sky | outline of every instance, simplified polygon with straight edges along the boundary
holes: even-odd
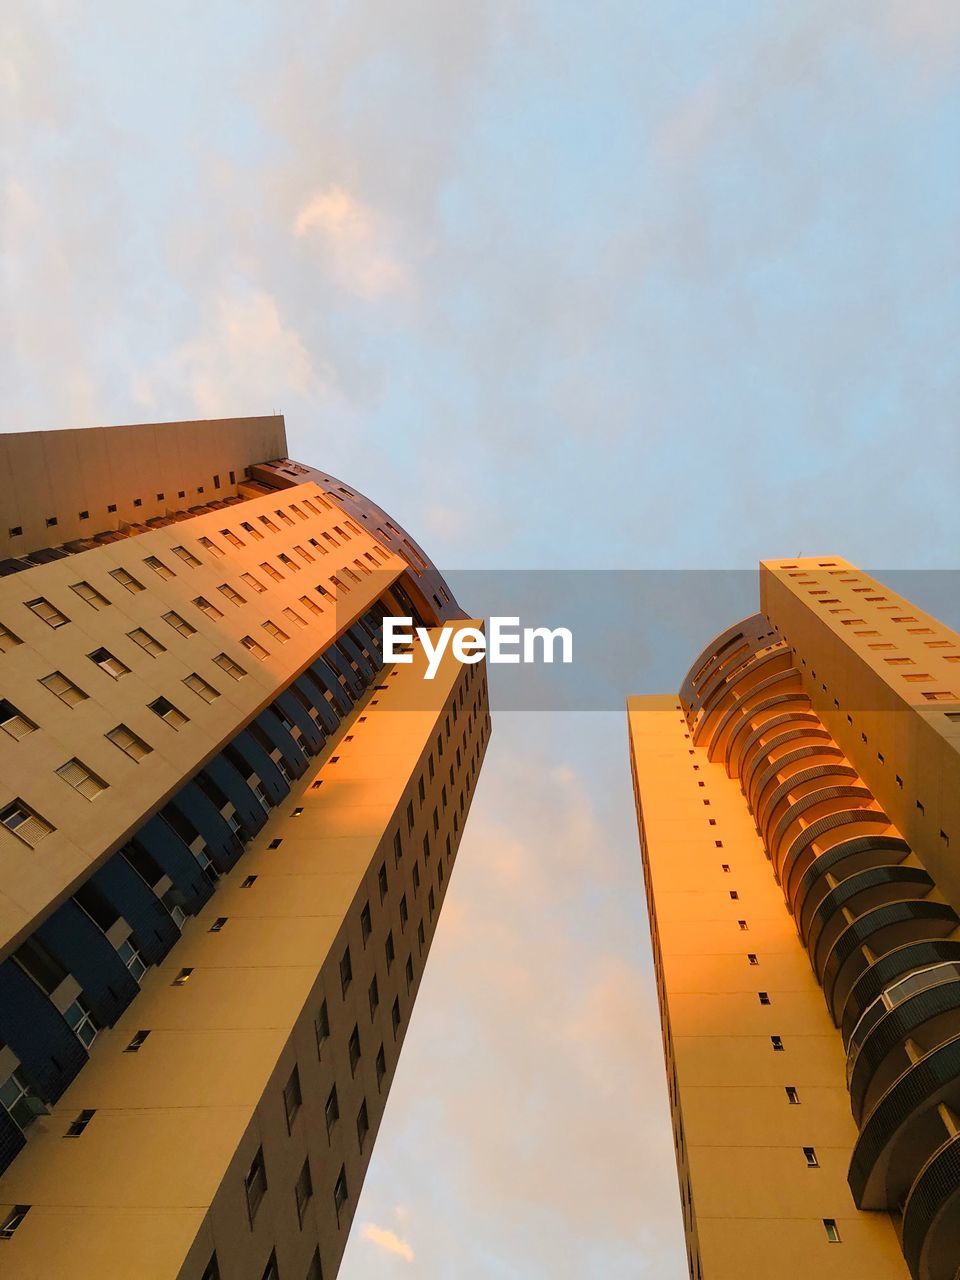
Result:
[[[377,500],[425,546],[471,612],[487,611],[510,570],[510,596],[572,605],[617,661],[565,711],[493,674],[494,734],[342,1268],[343,1280],[681,1279],[684,1258],[628,766],[622,696],[673,689],[708,637],[751,607],[759,558],[830,552],[872,569],[952,569],[959,535],[956,329],[960,318],[960,9],[953,0],[623,0],[357,0],[154,2],[7,0],[0,15],[3,430],[284,412],[292,456],[326,469]],[[736,570],[685,608],[648,595],[652,571]],[[958,605],[948,574],[930,576],[924,604],[945,614]]]

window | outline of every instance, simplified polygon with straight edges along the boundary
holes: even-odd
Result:
[[[242,547],[246,545],[231,529],[222,529],[219,534],[227,541],[236,547]]]
[[[334,1188],[334,1202],[339,1224],[339,1217],[340,1211],[348,1199],[348,1191],[345,1171],[345,1167],[342,1165],[336,1180]]]
[[[262,1147],[258,1149],[244,1180],[249,1220],[252,1229],[256,1215],[267,1189],[267,1179]]]
[[[292,526],[294,522],[286,512],[277,508],[275,513],[282,522]]]
[[[361,1047],[358,1026],[355,1024],[348,1043],[348,1050],[351,1072],[354,1075],[361,1056]]]
[[[46,599],[42,597],[26,603],[26,607],[30,609],[34,614],[54,629],[69,623],[69,619]]]
[[[181,969],[173,980],[171,984],[180,987],[186,985],[190,978],[193,972],[193,967],[186,967]]]
[[[828,1243],[840,1243],[841,1239],[835,1219],[822,1219]]]
[[[151,656],[155,657],[166,651],[164,646],[143,628],[137,628],[127,634],[129,638]]]
[[[408,922],[409,916],[406,895],[401,896],[399,913],[400,915],[401,930],[405,931]]]
[[[399,999],[395,998],[393,1004],[391,1013],[392,1027],[394,1038],[396,1038],[401,1022]]]
[[[74,758],[70,760],[56,770],[57,774],[87,800],[93,800],[107,788],[107,784],[78,760]]]
[[[263,535],[260,531],[255,529],[249,522],[241,522],[241,526],[250,536],[256,540],[263,540]]]
[[[356,1124],[357,1130],[358,1145],[361,1152],[363,1151],[364,1142],[369,1132],[369,1124],[367,1104],[365,1098],[362,1102],[358,1112]]]
[[[286,643],[289,639],[289,635],[285,632],[272,621],[269,619],[261,624],[267,632],[281,643]]]
[[[201,546],[212,554],[218,557],[223,557],[225,554],[222,548],[208,537],[203,536],[198,539]]]
[[[431,888],[428,895],[428,906],[430,919],[432,920],[435,912],[435,896],[433,888]]]
[[[121,568],[110,571],[110,577],[112,577],[126,589],[132,593],[142,592],[144,589],[143,585],[125,569]]]
[[[73,1138],[78,1137],[82,1134],[96,1113],[95,1109],[86,1109],[81,1111],[77,1117],[70,1123],[66,1132],[65,1137]]]
[[[246,670],[225,653],[220,653],[212,661],[217,665],[235,680],[240,680],[247,674]]]
[[[309,597],[304,595],[299,598],[299,602],[309,611],[315,615],[322,615],[323,612],[322,607]]]
[[[305,619],[291,607],[283,607],[282,612],[285,617],[299,627],[304,628],[308,625]]]
[[[110,601],[97,590],[88,581],[81,581],[71,585],[71,589],[94,609],[99,610],[110,605]]]
[[[222,595],[236,607],[240,607],[246,603],[246,599],[228,583],[224,583],[219,585],[218,589]]]
[[[133,760],[138,761],[151,752],[153,748],[135,734],[125,724],[120,724],[105,735],[115,745]]]
[[[197,630],[180,615],[173,610],[163,615],[163,619],[181,635],[186,638],[195,634]]]
[[[262,524],[272,532],[279,532],[279,528],[267,515],[260,515],[258,518]]]
[[[295,1186],[295,1195],[299,1224],[302,1230],[307,1205],[313,1193],[313,1188],[309,1165],[309,1158],[305,1159]]]
[[[40,679],[40,683],[67,705],[72,706],[86,699],[88,695],[60,672],[58,671]]]
[[[200,1280],[221,1280],[221,1276],[216,1251],[214,1251],[209,1260],[206,1267],[201,1275]]]
[[[368,994],[371,1022],[374,1018],[379,1004],[379,994],[377,977],[374,975],[369,985]]]
[[[306,563],[312,563],[315,561],[315,557],[300,544],[295,544],[294,549]]]
[[[327,1004],[325,998],[321,1006],[315,1022],[318,1052],[318,1057],[321,1055],[322,1047],[330,1034],[330,1029]]]
[[[324,1111],[328,1138],[333,1128],[339,1118],[339,1106],[336,1085],[334,1084],[331,1088],[326,1101]]]
[[[352,967],[349,946],[347,946],[341,959],[339,967],[341,981],[342,995],[345,997],[352,980]]]
[[[747,959],[749,964],[754,966],[759,964],[758,956],[754,953],[748,953]]]
[[[25,716],[11,703],[5,700],[0,700],[0,729],[16,740],[21,739],[38,728],[29,718]]]
[[[414,981],[414,970],[411,956],[408,956],[405,967],[405,975],[407,992],[409,993]]]
[[[784,1051],[784,1047],[782,1039],[779,1035],[774,1035],[770,1037],[773,1050],[777,1052],[781,1052]]]
[[[67,1008],[63,1013],[64,1018],[73,1030],[84,1047],[89,1049],[98,1034],[99,1026],[82,997],[77,997]]]
[[[385,943],[385,954],[388,974],[389,973],[395,958],[395,950],[393,937],[391,929],[388,933]]]
[[[820,1166],[818,1160],[814,1147],[803,1147],[803,1154],[808,1168],[816,1168]]]
[[[225,917],[219,917],[214,920],[208,931],[211,932],[221,932],[229,918]]]
[[[0,1239],[10,1239],[22,1222],[30,1210],[30,1205],[17,1204],[13,1206],[0,1223]]]
[[[4,624],[0,623],[0,652],[6,652],[10,649],[21,644],[22,640],[8,628]]]
[[[378,881],[381,904],[384,900],[388,891],[388,884],[385,864],[381,864],[378,874]]]
[[[200,565],[201,561],[183,545],[172,547],[173,552],[186,564],[191,567],[196,567]]]
[[[414,895],[416,896],[419,890],[421,882],[419,863],[415,861],[412,876]]]
[[[149,708],[175,730],[189,722],[189,718],[176,707],[167,699],[163,697],[159,697],[149,704]]]
[[[173,570],[158,558],[154,556],[149,556],[144,559],[144,563],[155,572],[163,579],[169,579],[176,576]]]
[[[363,945],[365,946],[368,939],[372,931],[372,923],[369,902],[367,902],[362,909],[360,914],[361,930]]]
[[[39,1114],[43,1114],[47,1110],[42,1101],[33,1091],[20,1069],[16,1068],[0,1087],[0,1102],[21,1130],[25,1130]]]
[[[266,589],[262,583],[252,573],[246,572],[241,574],[241,579],[257,593],[263,593]]]
[[[785,1086],[785,1091],[789,1105],[799,1105],[800,1101],[797,1089],[793,1086]]]
[[[293,1123],[302,1104],[302,1096],[298,1066],[295,1065],[283,1091],[283,1100],[288,1134],[292,1132]]]
[[[103,671],[114,679],[118,679],[131,671],[129,667],[103,647],[88,654],[89,659],[97,665]]]
[[[219,691],[203,679],[198,673],[194,672],[183,679],[183,683],[206,702],[210,703],[220,696]]]
[[[194,605],[212,619],[217,620],[223,618],[223,612],[214,605],[204,596],[199,596],[193,599]]]
[[[34,848],[48,835],[55,830],[53,826],[18,798],[4,808],[0,813],[0,822],[30,848]]]
[[[265,660],[268,656],[268,651],[252,637],[248,635],[241,638],[241,644],[260,661]]]

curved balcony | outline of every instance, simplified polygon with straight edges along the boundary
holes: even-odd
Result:
[[[958,1260],[958,1242],[960,1238],[960,1134],[948,1138],[934,1153],[923,1167],[910,1190],[904,1209],[902,1225],[902,1248],[913,1280],[956,1280]]]
[[[771,680],[776,681],[783,669],[795,671],[792,662],[792,651],[782,646],[755,652],[715,683],[708,693],[704,692],[700,715],[694,731],[695,737],[698,741],[708,732],[711,718],[715,724],[726,714],[731,699],[735,701],[744,698]]]
[[[776,642],[776,635],[763,613],[755,613],[730,626],[708,643],[691,665],[681,685],[680,696],[688,720],[695,720],[700,711],[704,697],[708,695],[716,676],[738,658],[757,651],[769,642]]]
[[[906,977],[896,987],[905,989],[898,994],[895,986],[876,1002],[883,1010],[877,1018],[873,1007],[866,1011],[848,1053],[848,1077],[853,1115],[858,1125],[889,1086],[910,1066],[911,1058],[906,1049],[908,1039],[925,1052],[960,1035],[960,966],[950,963]],[[916,986],[923,979],[928,985]]]
[[[807,937],[801,935],[808,949],[815,972],[819,975],[823,971],[828,953],[848,924],[846,913],[859,917],[882,905],[910,898],[923,899],[934,887],[934,881],[924,869],[913,866],[894,865],[869,868],[847,877],[825,895],[811,916]]]
[[[867,944],[873,953],[881,955],[909,942],[945,936],[957,928],[960,921],[952,908],[943,903],[922,899],[888,903],[866,913],[853,922],[840,934],[826,958],[821,979],[827,1003],[835,1022],[839,1025],[843,1008],[853,986],[869,962],[862,949]]]
[[[862,1209],[891,1209],[902,1201],[927,1161],[942,1145],[945,1134],[944,1125],[937,1108],[942,1101],[953,1108],[960,1106],[960,1038],[955,1038],[935,1048],[909,1067],[887,1090],[869,1113],[853,1151],[848,1179],[856,1205]]]
[[[780,710],[768,715],[776,707],[809,707],[809,700],[801,688],[799,671],[792,666],[766,680],[744,694],[740,703],[741,719],[729,732],[724,751],[725,763],[729,777],[739,776],[741,770],[746,741],[755,728],[789,711]],[[754,694],[758,697],[759,701],[753,701]]]
[[[695,736],[695,740],[705,746],[710,760],[714,761],[722,757],[731,777],[734,771],[729,769],[728,742],[731,734],[740,729],[748,731],[755,726],[754,721],[773,708],[778,708],[782,711],[791,706],[801,709],[809,708],[809,699],[799,686],[799,681],[795,668],[791,667],[772,676],[741,694],[735,690],[735,700],[718,714],[712,724],[703,723],[703,731]],[[792,688],[784,688],[784,684],[797,686]]]
[[[858,773],[850,766],[837,760],[826,763],[806,765],[787,775],[754,809],[754,817],[765,843],[769,842],[770,826],[778,822],[795,802],[825,785],[823,780],[828,778],[845,779],[856,778]],[[777,773],[782,773],[790,766],[780,765]]]
[[[877,803],[869,789],[861,785],[838,785],[824,787],[795,801],[779,819],[768,844],[768,850],[775,866],[780,867],[780,851],[785,841],[789,841],[810,828],[819,820],[842,810],[859,809],[863,811],[878,812],[869,807]],[[791,831],[805,814],[807,818],[806,825],[798,830]],[[819,806],[831,806],[824,812],[818,812]],[[850,801],[845,805],[835,804],[840,800]]]
[[[837,880],[880,866],[889,866],[901,864],[910,852],[910,846],[899,837],[883,836],[861,836],[842,841],[818,856],[809,864],[800,881],[795,894],[793,909],[801,935],[805,940],[809,933],[811,918],[816,909],[833,887],[827,881],[828,875]]]
[[[797,887],[802,876],[818,855],[814,850],[814,844],[839,828],[857,826],[861,828],[859,833],[861,837],[883,835],[891,825],[888,816],[881,811],[853,808],[839,811],[819,818],[796,837],[785,853],[779,875],[789,905],[793,910]]]
[[[787,712],[772,717],[753,730],[745,742],[740,759],[740,780],[744,794],[748,793],[747,781],[752,774],[757,761],[765,758],[768,751],[773,749],[776,740],[785,732],[787,724],[796,727],[799,723],[801,727],[808,725],[810,733],[820,732],[821,736],[828,737],[817,716],[811,712]],[[780,732],[768,742],[763,742],[775,730]]]
[[[842,761],[843,757],[839,748],[832,744],[826,731],[820,732],[803,727],[785,733],[765,745],[765,754],[757,758],[744,785],[744,791],[752,812],[756,813],[765,801],[765,794],[771,785],[777,782],[783,770],[802,760],[812,763],[816,759],[829,763]],[[793,745],[780,756],[774,757],[770,754],[792,740]]]
[[[845,1045],[849,1045],[861,1018],[878,997],[899,978],[943,962],[952,961],[960,962],[960,940],[946,938],[909,943],[886,953],[871,964],[858,979],[847,997],[841,1022],[841,1032]]]

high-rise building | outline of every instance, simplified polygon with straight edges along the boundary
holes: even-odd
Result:
[[[960,749],[960,635],[840,558],[763,562],[760,573],[760,612],[723,632],[697,657],[677,696],[631,698],[628,703],[632,764],[690,1276],[695,1279],[954,1280],[960,1273]]]
[[[283,418],[275,417],[0,436],[0,1074],[0,1274],[24,1280],[216,1280],[331,1280],[337,1271],[438,918],[490,731],[485,668],[446,657],[431,682],[417,641],[407,663],[383,665],[381,623],[386,614],[410,616],[425,627],[468,625],[441,576],[414,541],[372,502],[322,471],[288,460]]]

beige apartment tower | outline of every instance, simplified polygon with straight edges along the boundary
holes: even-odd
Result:
[[[0,436],[0,1275],[23,1280],[331,1280],[336,1275],[439,915],[490,732],[485,667],[446,659],[432,682],[416,642],[409,663],[383,664],[382,618],[408,615],[425,628],[469,622],[425,553],[381,508],[326,472],[289,460],[282,417]]]
[[[760,612],[720,634],[695,661],[677,696],[630,698],[628,710],[632,765],[690,1276],[695,1280],[955,1280],[960,1274],[960,790],[960,636],[842,559],[804,559],[761,564]]]

